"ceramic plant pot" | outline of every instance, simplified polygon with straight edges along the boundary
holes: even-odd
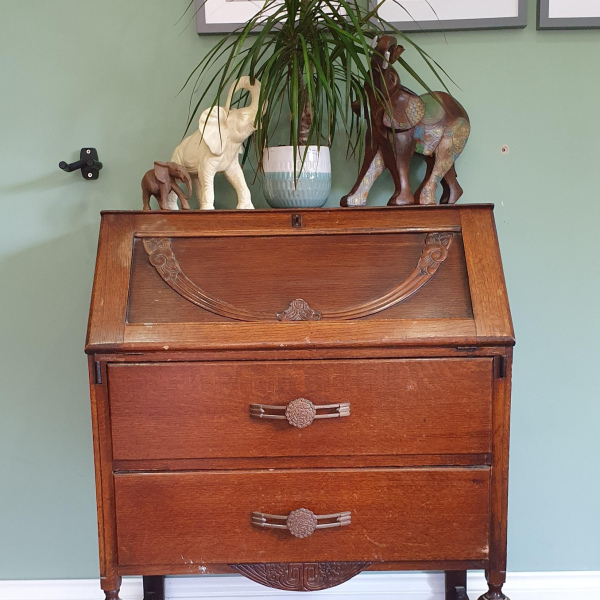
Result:
[[[270,206],[274,208],[300,208],[321,207],[326,203],[331,189],[331,173],[330,152],[328,147],[309,146],[300,175],[295,186],[294,184],[293,146],[279,146],[265,149],[263,157],[265,198]],[[305,147],[298,147],[297,151],[296,172],[300,171],[305,150]]]

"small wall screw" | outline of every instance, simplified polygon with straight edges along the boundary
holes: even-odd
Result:
[[[501,149],[501,151],[503,154],[507,154],[509,153],[509,149],[508,145],[503,145]]]
[[[93,176],[93,174],[91,173],[89,173],[87,174],[88,178],[92,178]]]
[[[90,154],[91,152],[90,148],[89,150],[88,148],[86,151],[87,154]]]

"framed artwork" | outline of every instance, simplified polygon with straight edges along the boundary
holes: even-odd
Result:
[[[505,28],[524,28],[527,24],[527,0],[386,0],[379,10],[380,17],[391,23],[401,31],[437,31]],[[376,4],[376,0],[371,0],[372,4]]]
[[[255,16],[263,6],[265,0],[195,0],[196,20],[196,26],[198,34],[217,33],[225,33],[233,31]]]
[[[563,29],[586,28],[600,28],[600,1],[596,0],[538,0],[538,29]]]
[[[403,31],[433,31],[508,28],[521,28],[527,25],[527,0],[386,0],[380,9],[381,17]],[[257,14],[264,2],[260,0],[195,0],[197,33],[201,34],[216,33],[226,33],[235,30]],[[374,4],[378,0],[369,0]]]

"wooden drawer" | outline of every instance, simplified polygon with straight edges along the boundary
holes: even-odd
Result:
[[[221,563],[329,561],[383,561],[480,560],[488,557],[489,523],[489,469],[442,469],[395,469],[300,471],[202,472],[146,474],[121,474],[115,476],[118,558],[120,566]],[[251,515],[255,511],[284,516],[301,507],[320,515],[349,511],[351,522],[347,526],[317,530],[305,539],[295,537],[286,530],[261,528],[251,524]]]
[[[436,359],[305,361],[115,364],[107,366],[114,459],[129,460],[206,458],[450,454],[490,453],[491,449],[492,358]],[[306,398],[317,406],[349,402],[349,416],[315,420],[304,428],[293,427],[286,419],[268,420],[250,417],[250,404],[285,405],[296,398]]]

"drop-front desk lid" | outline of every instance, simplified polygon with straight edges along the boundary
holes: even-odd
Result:
[[[87,352],[206,349],[230,349],[432,345],[456,346],[513,345],[514,337],[491,204],[457,206],[427,207],[230,211],[203,211],[103,212],[86,347]]]

